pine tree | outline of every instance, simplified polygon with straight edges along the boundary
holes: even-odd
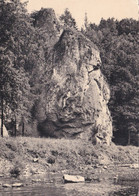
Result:
[[[73,19],[72,15],[68,9],[67,9],[63,12],[65,13],[60,16],[60,20],[64,23],[64,25],[74,28],[78,28],[76,26],[76,22],[74,18]]]

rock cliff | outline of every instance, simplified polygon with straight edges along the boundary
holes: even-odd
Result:
[[[73,29],[69,28],[64,28],[57,38],[55,42],[47,55],[47,64],[46,69],[45,76],[47,80],[44,91],[42,95],[41,100],[39,104],[43,104],[43,114],[41,119],[38,123],[38,130],[42,136],[59,137],[81,138],[83,139],[90,140],[94,143],[105,143],[108,145],[110,144],[112,136],[112,122],[109,110],[107,105],[110,97],[110,91],[108,85],[105,80],[102,74],[100,69],[101,65],[101,61],[98,50],[95,45],[86,38],[79,32]]]

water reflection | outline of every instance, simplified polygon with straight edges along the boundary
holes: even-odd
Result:
[[[139,196],[139,181],[138,180],[136,181],[119,181],[119,183],[120,185],[126,187],[130,187],[126,189],[123,189],[119,191],[113,193],[113,196]]]
[[[131,187],[127,189],[125,189],[115,192],[114,191],[110,193],[110,185],[107,186],[109,187],[104,186],[104,190],[105,188],[109,188],[109,191],[102,194],[102,193],[103,192],[99,192],[99,186],[101,191],[103,190],[103,185],[101,184],[99,184],[97,188],[97,184],[90,183],[76,184],[52,184],[38,183],[40,184],[35,183],[35,184],[26,185],[26,186],[19,188],[2,188],[4,187],[0,186],[0,196],[43,196],[102,196],[100,195],[109,196],[139,196],[138,193],[138,183],[135,189],[133,185],[131,189]],[[98,192],[96,195],[97,190]]]
[[[130,189],[123,190],[116,192],[113,193],[113,196],[139,196],[139,192],[137,188],[128,188]]]
[[[31,185],[33,186],[29,186],[18,188],[1,188],[0,191],[0,196],[39,196],[37,195],[42,196],[66,196],[66,194],[65,194],[63,189],[59,189],[58,187],[54,186],[50,185],[52,186],[38,185]]]

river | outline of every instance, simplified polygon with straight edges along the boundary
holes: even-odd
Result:
[[[108,191],[107,187],[104,188],[105,191],[102,194],[102,188],[101,184],[97,188],[96,184],[91,183],[77,184],[73,183],[69,184],[47,184],[42,183],[38,184],[29,184],[19,188],[2,188],[4,187],[0,186],[0,196],[102,196],[100,195],[109,196],[139,196],[139,191],[138,193],[139,188],[139,184],[135,185],[134,183],[126,188],[115,191],[112,191],[110,194],[110,190]]]

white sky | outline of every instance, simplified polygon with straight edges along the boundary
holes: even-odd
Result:
[[[125,18],[133,18],[137,20],[138,20],[138,14],[139,0],[29,0],[28,7],[28,11],[31,12],[36,10],[40,10],[42,7],[45,8],[53,8],[58,16],[65,12],[64,11],[67,7],[72,14],[80,28],[83,24],[84,22],[85,11],[87,14],[89,22],[94,23],[99,23],[102,17],[105,19],[113,17],[120,20],[120,19]]]

